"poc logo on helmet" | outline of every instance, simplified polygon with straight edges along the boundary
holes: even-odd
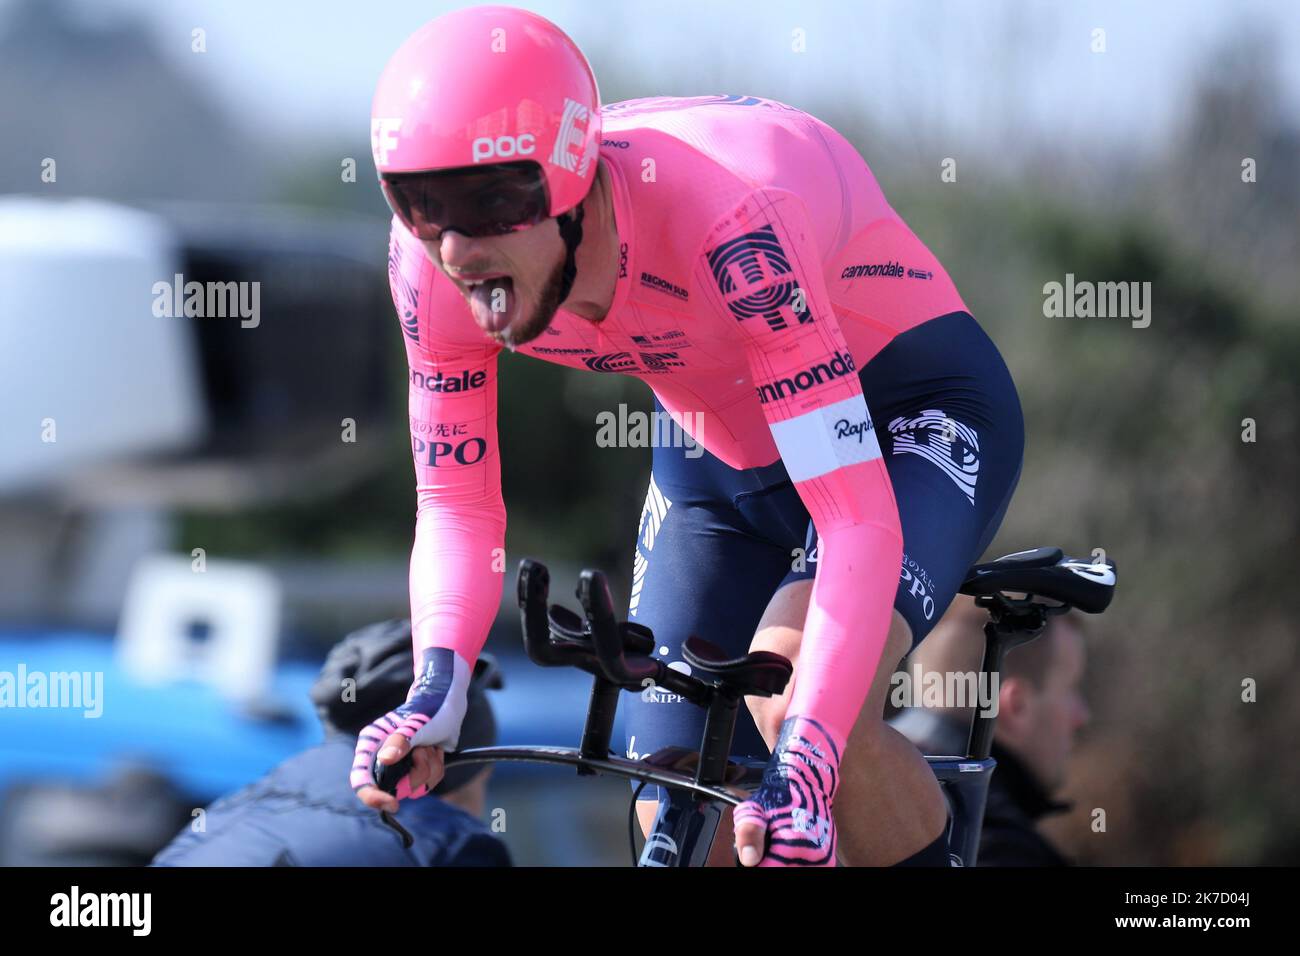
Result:
[[[481,137],[472,140],[472,155],[474,163],[496,158],[508,158],[514,156],[532,154],[535,150],[535,135],[526,133],[516,137],[511,136]]]

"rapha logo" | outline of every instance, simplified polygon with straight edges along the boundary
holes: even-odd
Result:
[[[933,463],[949,476],[973,505],[979,466],[979,448],[977,434],[973,429],[953,419],[940,410],[927,409],[914,418],[898,417],[889,422],[888,430],[893,437],[893,454],[915,454]]]
[[[857,440],[860,444],[865,434],[871,429],[872,425],[869,419],[858,421],[851,421],[847,419],[840,419],[835,424],[837,438],[844,439],[855,435]]]

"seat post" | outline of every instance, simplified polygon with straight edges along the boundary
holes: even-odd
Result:
[[[986,644],[981,669],[980,680],[985,682],[985,686],[991,686],[993,675],[999,674],[1006,649],[998,624],[991,619],[984,626]],[[986,714],[977,706],[974,713],[968,747],[968,756],[975,760],[982,760],[990,755],[996,720],[994,716]]]
[[[1029,642],[1041,634],[1046,625],[1048,608],[1030,601],[1013,602],[999,595],[976,598],[976,604],[989,610],[991,619],[984,626],[986,642],[980,678],[988,686],[992,686],[993,677],[1000,676],[1003,661],[1007,651],[1016,646]],[[974,712],[968,746],[968,757],[973,760],[983,760],[990,756],[997,716],[983,713],[978,706]]]

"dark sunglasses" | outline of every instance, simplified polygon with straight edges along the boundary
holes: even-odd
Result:
[[[443,231],[450,230],[472,237],[502,235],[535,225],[549,216],[549,200],[541,168],[536,162],[523,161],[478,167],[473,166],[434,171],[380,174],[380,185],[390,207],[408,229],[420,240],[438,240]]]

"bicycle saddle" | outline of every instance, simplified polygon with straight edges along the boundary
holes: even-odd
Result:
[[[1101,613],[1111,603],[1117,578],[1114,562],[1109,560],[1102,562],[1066,557],[1060,548],[1038,548],[1029,551],[1019,552],[971,568],[960,589],[962,593],[975,596],[992,595],[1003,591],[1020,592],[1057,601],[1088,613]]]

